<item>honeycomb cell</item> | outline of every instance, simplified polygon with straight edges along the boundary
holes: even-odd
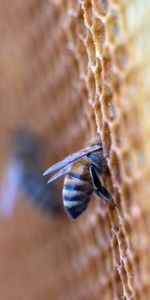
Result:
[[[108,121],[112,121],[115,117],[115,107],[113,101],[113,94],[110,86],[106,85],[103,86],[102,96],[103,112],[105,117]]]
[[[106,252],[102,251],[101,254],[102,266],[101,267],[101,271],[102,273],[104,269],[105,270],[104,273],[107,274],[107,270],[106,259],[108,258],[106,258],[108,251],[107,253],[108,249],[106,246],[105,251]],[[106,281],[106,278],[105,279]]]
[[[114,188],[114,196],[113,197],[116,204],[118,213],[121,218],[123,215],[122,200],[121,195],[117,188]]]
[[[116,99],[118,96],[118,107],[120,102],[120,98],[122,83],[122,79],[119,72],[117,72],[113,70],[112,69],[110,80],[114,93],[115,95],[116,93]]]
[[[88,91],[87,86],[84,79],[83,78],[80,82],[81,94],[82,103],[85,104],[85,98],[87,101],[88,97]]]
[[[86,31],[87,31],[84,21],[83,10],[80,4],[78,8],[77,15],[76,26],[79,38],[82,38],[84,40],[86,36]]]
[[[78,39],[76,44],[76,48],[78,52],[79,57],[78,60],[80,60],[79,66],[81,77],[84,77],[87,71],[88,65],[88,61],[87,52],[85,47],[82,41]]]
[[[118,234],[117,234],[119,246],[120,251],[120,255],[122,259],[127,257],[128,245],[126,238],[126,236],[123,230],[123,227],[120,226],[120,229]]]
[[[111,154],[111,162],[110,160],[111,168],[111,172],[113,179],[114,177],[114,182],[117,182],[115,183],[120,184],[122,180],[120,165],[118,155],[113,151]]]
[[[91,0],[83,0],[82,3],[82,5],[84,12],[85,23],[87,27],[88,28],[90,29],[92,25],[93,18],[93,14]]]
[[[148,299],[149,295],[149,291],[148,292],[148,294],[146,295],[144,295],[145,293],[146,294],[146,289],[147,288],[148,288],[148,290],[150,289],[148,287],[145,287],[145,288],[142,292],[137,286],[134,292],[134,297],[133,295],[134,299]],[[143,294],[143,296],[141,295]]]
[[[108,214],[109,212],[109,217],[110,219],[113,232],[115,231],[117,233],[119,230],[119,225],[120,227],[119,220],[117,214],[117,210],[115,208],[113,203],[110,203],[110,206],[111,204]]]
[[[94,108],[96,112],[96,121],[98,128],[102,129],[102,114],[100,100],[98,95],[96,95],[95,99]]]
[[[87,52],[89,57],[89,61],[92,66],[95,66],[96,62],[96,58],[95,47],[93,40],[93,38],[91,33],[88,29],[87,33],[86,42],[87,48]]]
[[[104,151],[106,155],[109,155],[111,147],[111,136],[109,126],[106,122],[103,124],[102,131],[102,139]]]
[[[89,96],[89,100],[92,104],[93,102],[94,104],[96,92],[95,81],[94,75],[91,69],[90,68],[88,72],[88,76],[87,80],[88,82]]]
[[[75,43],[76,41],[76,28],[74,20],[75,19],[71,16],[69,16],[68,19],[68,29],[66,33],[68,35],[69,39],[69,41]]]
[[[102,288],[101,292],[100,292],[96,295],[103,295],[103,298],[106,299],[111,299],[112,297],[113,285],[113,281],[112,283],[111,277],[107,282],[103,289]]]
[[[108,8],[108,0],[92,0],[92,4],[94,13],[97,15],[106,15]]]
[[[136,147],[136,159],[138,160],[136,160],[138,168],[140,168],[144,167],[146,162],[146,158],[144,150],[141,145],[138,145],[137,149]]]
[[[134,273],[132,263],[129,259],[126,259],[125,262],[125,266],[128,278],[128,283],[130,287],[130,290],[134,285]]]
[[[124,298],[124,294],[122,281],[120,277],[120,275],[117,269],[118,268],[114,268],[114,293],[115,291],[114,299],[122,299]]]
[[[67,9],[71,11],[75,11],[73,12],[75,13],[77,9],[77,2],[73,0],[69,0],[71,1],[67,1]]]
[[[90,126],[91,126],[91,130],[94,136],[95,134],[96,136],[97,130],[96,121],[95,117],[96,119],[95,115],[95,111],[94,113],[93,107],[89,106],[87,111],[86,112],[86,118],[89,118]]]
[[[106,243],[106,235],[105,230],[104,217],[101,213],[101,211],[98,211],[97,216],[97,226],[98,226],[96,231],[97,239],[99,245],[102,246]]]
[[[120,32],[119,20],[117,19],[119,19],[117,10],[112,10],[107,17],[107,31],[109,39],[111,43],[115,42],[117,39],[118,41],[118,39]]]
[[[124,230],[126,233],[127,234],[128,234],[130,240],[131,229],[133,225],[134,220],[131,220],[129,216],[129,214],[125,214],[125,216],[123,220],[122,225],[124,229]]]
[[[121,273],[121,277],[124,283],[124,286],[127,297],[131,297],[132,294],[131,293],[130,288],[129,290],[128,279],[127,272],[125,266],[126,265],[122,262],[120,269]]]
[[[121,121],[122,120],[116,120],[113,124],[112,128],[114,141],[117,148],[119,148],[124,144],[125,140],[125,135]]]
[[[122,153],[123,165],[124,171],[126,176],[130,177],[132,173],[132,167],[130,153],[127,151],[123,151]]]
[[[125,67],[126,69],[127,63],[127,51],[125,45],[121,44],[120,44],[116,46],[114,50],[114,53],[116,65],[120,70],[124,71]]]
[[[111,79],[112,73],[112,61],[110,51],[108,47],[105,47],[103,50],[103,54],[102,59],[103,57],[102,61],[103,65],[103,77],[105,81],[109,81]]]
[[[102,52],[103,46],[105,39],[105,28],[103,23],[101,19],[97,18],[94,18],[92,28],[93,37],[96,49],[96,55],[99,56],[100,56]]]
[[[131,207],[132,201],[132,192],[131,185],[126,183],[124,183],[122,187],[122,191],[123,199],[125,206],[127,209],[127,210]]]
[[[100,95],[102,91],[102,86],[103,82],[102,77],[102,67],[101,60],[97,58],[96,61],[96,66],[94,74],[95,78],[96,89],[96,93]]]
[[[121,266],[120,265],[121,260],[119,250],[118,240],[115,234],[112,239],[113,256],[115,266],[117,267]]]
[[[89,258],[88,265],[89,271],[88,269],[88,274],[90,274],[92,278],[95,278],[98,272],[97,268],[97,264],[96,257],[93,256],[95,255],[91,255]]]
[[[109,245],[108,249],[108,253],[107,251],[105,260],[106,270],[109,275],[110,274],[113,272],[113,262],[112,253],[112,249]]]

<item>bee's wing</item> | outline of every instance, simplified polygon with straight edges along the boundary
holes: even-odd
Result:
[[[96,151],[102,149],[102,145],[100,144],[95,144],[97,145],[93,145],[80,150],[71,154],[61,161],[53,165],[49,168],[43,173],[44,176],[50,174],[52,172],[62,168],[78,159],[88,154]],[[59,178],[61,176],[60,174]],[[64,174],[63,172],[62,175]]]
[[[15,203],[17,198],[17,194],[19,187],[20,182],[22,174],[22,169],[20,165],[15,161],[10,161],[7,166],[4,174],[1,181],[0,186],[0,214],[4,215],[5,216],[9,216],[12,212]]]
[[[48,181],[47,183],[50,183],[60,177],[68,172],[68,165],[66,166],[53,175]]]

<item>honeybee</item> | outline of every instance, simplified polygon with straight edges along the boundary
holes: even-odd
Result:
[[[51,186],[51,189],[49,189],[41,173],[41,168],[40,164],[41,160],[41,156],[43,153],[41,142],[33,133],[25,129],[17,129],[12,133],[12,137],[10,145],[10,157],[2,182],[0,186],[0,210],[1,214],[6,215],[10,215],[14,207],[17,197],[17,192],[22,192],[26,197],[25,199],[35,206],[44,212],[52,214],[55,214],[60,211],[59,206],[58,199],[55,186]]]
[[[89,146],[78,151],[73,153],[65,158],[61,161],[53,165],[49,168],[43,173],[44,176],[49,174],[57,170],[60,170],[49,179],[48,183],[52,182],[61,176],[66,174],[64,181],[63,190],[63,202],[65,210],[69,216],[73,219],[77,218],[87,207],[90,201],[92,193],[95,192],[97,196],[106,201],[111,201],[115,205],[112,197],[108,190],[102,185],[99,177],[106,171],[107,165],[106,157],[104,157],[102,144],[99,138],[95,138],[97,139],[92,140]]]

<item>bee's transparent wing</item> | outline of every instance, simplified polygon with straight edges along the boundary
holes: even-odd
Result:
[[[102,149],[102,145],[100,144],[95,144],[97,145],[93,145],[80,150],[71,154],[61,161],[60,161],[57,163],[53,165],[49,168],[43,173],[44,176],[49,174],[57,170],[62,168],[78,159],[88,154],[96,151]],[[59,177],[65,173],[65,172],[63,173],[59,176],[55,178],[55,179]]]
[[[50,183],[60,177],[68,172],[68,165],[66,166],[53,175],[48,181],[47,183]]]
[[[4,215],[5,216],[9,216],[12,212],[17,198],[17,194],[21,178],[22,174],[22,169],[20,164],[19,164],[15,161],[10,161],[7,166],[1,180],[0,187],[0,214]]]

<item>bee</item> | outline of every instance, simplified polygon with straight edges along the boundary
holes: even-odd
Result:
[[[97,139],[92,140],[89,146],[78,151],[73,153],[65,158],[61,161],[53,165],[49,168],[43,173],[44,176],[49,174],[55,171],[60,170],[52,176],[47,183],[50,183],[58,178],[63,175],[66,174],[64,181],[63,190],[63,204],[66,212],[72,219],[76,219],[87,207],[91,199],[91,196],[93,192],[100,198],[106,201],[112,201],[113,204],[116,205],[111,195],[107,189],[101,184],[100,177],[107,169],[107,163],[106,158],[103,154],[103,149],[102,144],[99,138],[95,138]]]
[[[12,137],[10,145],[10,149],[11,153],[9,162],[5,172],[3,181],[0,187],[0,210],[2,214],[8,215],[11,213],[17,198],[17,192],[20,191],[26,196],[26,200],[31,204],[40,209],[41,211],[52,214],[55,214],[60,211],[59,208],[59,204],[57,200],[58,199],[55,186],[53,184],[50,190],[41,174],[41,168],[40,164],[43,151],[40,140],[31,132],[25,129],[17,129],[12,133]]]
[[[57,201],[56,194],[56,190],[53,185],[50,190],[49,188],[48,190],[46,182],[43,179],[40,170],[37,166],[32,166],[32,168],[28,169],[24,169],[23,173],[22,174],[22,179],[20,183],[20,187],[26,196],[27,200],[36,207],[38,208],[45,213],[56,214],[59,212],[59,205]]]

